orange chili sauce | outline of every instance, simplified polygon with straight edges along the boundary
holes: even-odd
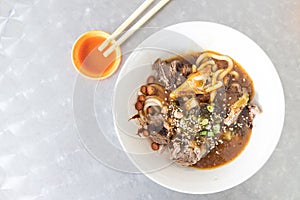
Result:
[[[107,57],[103,56],[104,51],[108,49],[109,45],[105,48],[102,52],[97,49],[106,39],[109,35],[103,32],[95,31],[91,31],[81,36],[75,44],[73,48],[73,62],[77,70],[82,74],[90,78],[94,78],[98,79],[105,78],[109,76],[116,71],[121,61],[121,55],[119,47],[114,51]]]

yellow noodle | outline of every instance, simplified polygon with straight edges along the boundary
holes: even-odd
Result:
[[[217,71],[213,74],[212,81],[212,85],[215,85],[217,80],[218,75],[223,71],[225,70],[221,69]],[[218,91],[214,90],[210,93],[210,102],[212,103],[213,102],[216,95],[216,92]]]
[[[212,60],[209,60],[205,62],[200,65],[197,69],[197,71],[199,71],[209,65],[213,65],[216,63]]]
[[[219,75],[218,79],[221,80],[233,69],[233,63],[232,59],[227,56],[222,56],[222,58],[224,58],[219,60],[223,60],[227,61],[228,65],[226,69]]]
[[[217,60],[223,60],[227,61],[228,65],[226,69],[226,70],[223,71],[220,75],[218,79],[221,80],[233,69],[233,62],[231,58],[227,56],[223,55],[218,55],[213,53],[207,52],[202,53],[197,59],[196,62],[197,67],[200,64],[205,57],[210,57]]]
[[[207,94],[208,93],[218,89],[223,86],[222,82],[220,81],[219,80],[216,84],[211,86],[206,89]]]
[[[214,64],[211,69],[213,71],[211,72],[216,72],[218,70],[218,66],[215,64]]]
[[[207,57],[211,57],[212,53],[205,52],[201,54],[197,59],[195,64],[198,66],[199,66],[203,59]]]
[[[217,93],[216,92],[218,91],[215,90],[211,92],[210,95],[210,103],[212,103],[213,102],[215,98]]]
[[[231,78],[229,76],[225,76],[223,80],[223,82],[224,86],[228,86],[229,82],[229,78]]]
[[[216,84],[217,80],[217,78],[221,72],[222,73],[224,70],[225,69],[221,69],[217,71],[213,74],[212,79],[212,85]]]

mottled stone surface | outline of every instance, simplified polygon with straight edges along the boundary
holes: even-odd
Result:
[[[285,92],[286,110],[284,129],[278,146],[266,165],[250,179],[235,188],[220,193],[208,195],[190,195],[173,192],[154,183],[144,176],[119,172],[104,166],[96,160],[88,153],[79,140],[73,116],[73,89],[77,74],[72,65],[70,55],[73,42],[83,32],[94,29],[100,29],[112,32],[143,0],[20,0],[0,0],[0,199],[7,200],[53,200],[138,199],[283,199],[300,199],[300,175],[299,168],[300,150],[299,145],[300,113],[300,0],[254,0],[250,1],[242,0],[173,0],[167,7],[148,22],[145,27],[163,27],[180,22],[198,20],[215,22],[228,25],[246,34],[261,46],[272,60],[281,78]],[[140,30],[122,46],[123,52],[128,52],[158,28]]]

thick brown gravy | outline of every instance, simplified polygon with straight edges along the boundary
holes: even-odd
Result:
[[[250,139],[251,134],[251,130],[247,130],[247,134],[246,132],[245,135],[237,135],[232,137],[231,140],[223,140],[223,141],[222,145],[221,143],[214,149],[205,157],[203,158],[194,165],[194,167],[205,169],[213,168],[221,166],[233,160],[244,150]]]

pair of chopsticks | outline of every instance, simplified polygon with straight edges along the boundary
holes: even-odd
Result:
[[[139,20],[120,38],[107,49],[103,54],[106,57],[112,53],[115,49],[116,47],[120,45],[125,41],[137,30],[145,23],[163,7],[171,0],[162,0],[149,11]],[[146,0],[132,15],[115,30],[114,33],[109,36],[98,48],[99,51],[103,51],[108,44],[117,37],[143,12],[146,8],[150,6],[150,5],[155,0]]]

